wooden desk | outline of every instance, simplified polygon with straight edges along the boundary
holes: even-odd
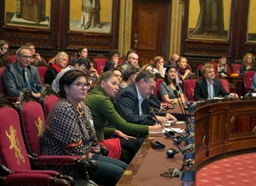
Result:
[[[180,169],[183,163],[183,155],[180,153],[176,154],[173,159],[167,158],[166,154],[166,150],[170,148],[174,148],[178,150],[174,145],[171,139],[165,137],[164,134],[160,134],[156,135],[149,135],[145,140],[141,147],[127,168],[123,175],[118,182],[117,186],[160,186],[171,185],[175,186],[188,185],[194,185],[190,182],[182,182],[181,177],[177,178],[171,178],[161,177],[160,174],[164,172],[168,172],[168,168],[176,168]],[[156,140],[166,145],[165,149],[155,149],[151,148],[151,141]],[[183,125],[176,125],[176,127],[180,127],[180,126],[184,127],[184,123]],[[184,143],[180,144],[182,149]]]
[[[241,76],[237,76],[239,77],[227,77],[228,81],[229,79],[230,87],[230,92],[232,92],[237,93],[239,97],[242,96],[244,96],[244,86],[243,81]]]
[[[197,170],[209,163],[217,159],[226,157],[230,155],[234,155],[249,152],[256,151],[256,100],[250,99],[252,100],[235,101],[231,101],[208,104],[202,106],[197,109],[194,114],[195,120],[195,159],[196,163],[195,168]]]

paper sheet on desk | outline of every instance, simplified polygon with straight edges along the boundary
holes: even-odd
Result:
[[[151,134],[156,134],[165,133],[167,130],[167,132],[170,131],[174,131],[180,133],[185,132],[180,128],[166,128],[161,131],[152,131],[148,133]]]

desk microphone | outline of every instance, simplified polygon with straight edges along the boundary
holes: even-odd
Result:
[[[156,123],[162,125],[162,124],[163,123],[158,120],[154,111],[150,111],[149,113],[150,115],[150,119],[154,120]]]
[[[178,103],[181,111],[184,116],[186,116],[186,114],[184,110],[182,108],[181,104],[179,100],[178,91],[177,90],[173,90],[173,92],[178,100]],[[186,118],[185,117],[186,131],[188,134],[188,135],[192,135],[193,136],[190,132],[189,129],[188,122]]]

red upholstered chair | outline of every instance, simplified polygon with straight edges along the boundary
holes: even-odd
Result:
[[[234,64],[232,64],[231,68],[232,66],[231,71],[232,73],[236,73],[240,74],[240,70],[242,66],[242,64],[236,63]]]
[[[94,58],[93,59],[96,65],[96,69],[99,75],[100,74],[101,74],[106,63],[109,59],[104,56],[105,55],[100,54]]]
[[[9,56],[9,60],[10,64],[17,62],[16,61],[16,56],[17,55],[13,54]]]
[[[256,72],[255,70],[248,70],[250,71],[245,71],[244,74],[244,85],[246,93],[247,93],[251,90],[251,86],[253,77]]]
[[[229,86],[229,82],[228,79],[224,78],[222,78],[220,79],[223,87],[227,92],[230,92]]]
[[[43,107],[45,117],[46,119],[49,114],[54,105],[58,100],[59,98],[57,94],[53,91],[50,85],[45,85],[45,90],[42,94],[40,101],[40,102]]]
[[[48,66],[37,66],[38,71],[39,75],[42,85],[44,85],[44,81],[45,75],[48,69]]]
[[[160,84],[165,81],[164,80],[163,78],[157,78],[156,81],[156,85],[154,89],[154,93],[156,97],[160,100],[162,100],[159,96],[159,92],[158,92]]]
[[[201,70],[204,64],[199,64],[197,67],[197,75],[198,77],[203,76],[201,74]]]
[[[44,185],[55,185],[55,182],[62,183],[65,185],[73,185],[74,181],[70,176],[66,176],[62,175],[56,171],[48,170],[32,170],[29,157],[24,143],[20,126],[20,120],[19,115],[14,106],[8,102],[6,102],[4,97],[0,94],[0,119],[1,117],[0,126],[0,169],[1,175],[8,175],[0,178],[3,182],[0,183],[0,185],[13,185],[10,183],[16,183],[16,185],[33,185],[36,183],[41,183]]]
[[[123,58],[119,58],[118,63],[119,64],[124,63],[126,59],[124,56]]]
[[[186,97],[188,101],[195,101],[194,98],[194,90],[196,85],[196,81],[199,79],[185,79],[183,85],[184,94]]]

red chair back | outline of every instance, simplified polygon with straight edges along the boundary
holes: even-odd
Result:
[[[230,92],[229,85],[229,81],[227,79],[223,78],[220,79],[223,87],[227,92]]]
[[[196,81],[199,79],[185,79],[183,85],[184,94],[186,97],[188,101],[195,101],[194,98],[194,90],[196,85]]]
[[[9,56],[9,60],[10,64],[17,62],[16,61],[16,55],[14,54]]]
[[[160,100],[162,100],[159,96],[159,92],[158,92],[160,84],[165,81],[164,80],[163,78],[157,78],[156,81],[156,85],[154,89],[154,93],[156,97]]]
[[[234,73],[236,73],[240,74],[240,70],[242,66],[242,64],[241,64],[235,63],[237,64],[232,64],[231,72]]]
[[[100,54],[101,55],[99,55],[93,59],[96,65],[96,69],[99,75],[100,74],[101,74],[105,65],[108,60],[108,58],[107,58]]]
[[[45,118],[43,109],[40,103],[35,100],[29,100],[27,101],[23,101],[19,107],[20,109],[21,124],[23,129],[24,139],[27,145],[27,148],[29,152],[29,154],[35,153],[40,156],[40,150],[41,146],[40,145],[41,137],[42,137],[45,124]]]
[[[244,84],[246,92],[246,93],[250,92],[248,91],[251,90],[251,86],[253,77],[256,72],[255,70],[248,70],[250,71],[245,71],[244,74]]]
[[[203,75],[201,75],[201,70],[204,64],[199,64],[197,68],[197,75],[198,77]]]
[[[48,66],[37,66],[38,71],[39,75],[42,85],[44,85],[44,81],[45,75],[48,69]]]
[[[18,113],[14,107],[10,104],[5,104],[2,106],[1,104],[0,113],[0,119],[1,117],[0,126],[0,155],[1,163],[7,167],[12,171],[21,170],[19,169],[27,170],[31,170],[30,163],[26,149],[23,139],[21,130],[20,125],[20,119]]]
[[[58,101],[59,97],[53,94],[51,95],[47,95],[44,100],[44,107],[45,117],[47,117],[52,109],[55,103]]]

